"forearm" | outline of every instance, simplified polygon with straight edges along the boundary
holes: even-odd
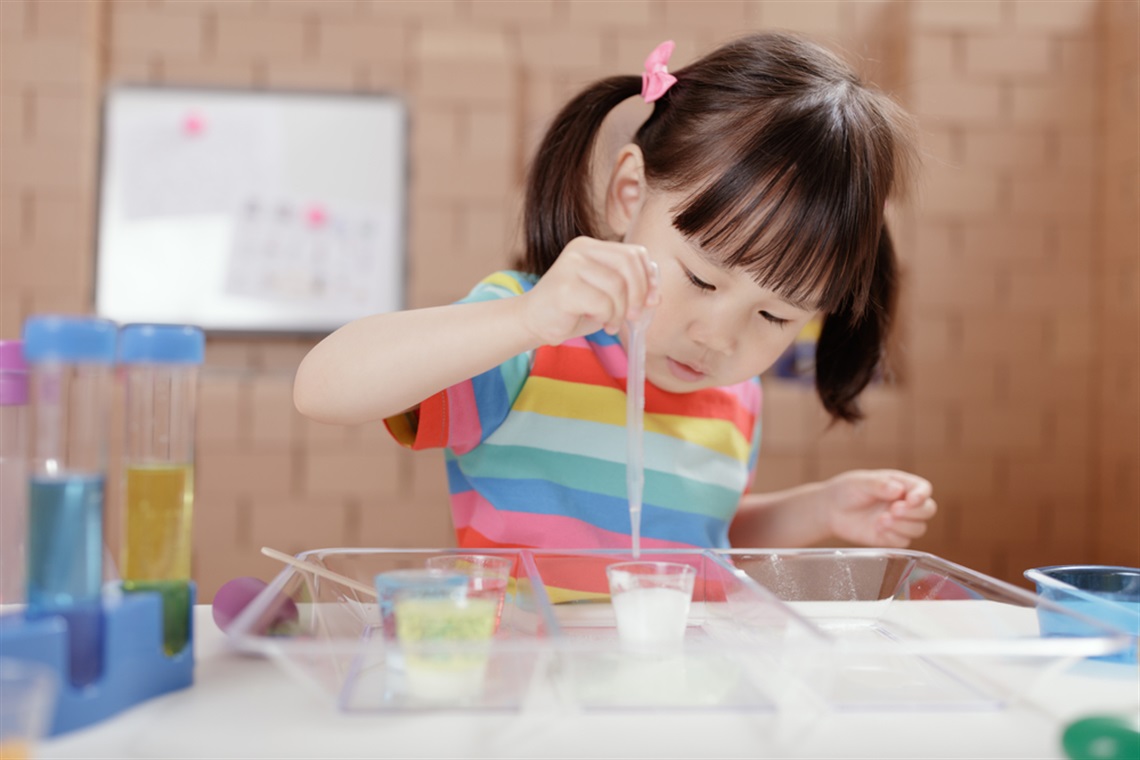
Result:
[[[322,340],[301,362],[294,382],[294,402],[299,412],[317,421],[333,424],[356,424],[388,417],[415,406],[436,392],[495,367],[513,356],[536,347],[539,341],[527,331],[519,317],[522,297],[517,297],[374,315],[349,323]]]
[[[730,527],[730,541],[732,546],[745,547],[800,547],[812,545],[831,536],[825,501],[825,483],[816,482],[777,492],[762,494],[746,494]]]

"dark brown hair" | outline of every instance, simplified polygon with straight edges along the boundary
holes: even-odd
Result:
[[[855,400],[879,369],[895,308],[897,281],[895,253],[884,219],[885,200],[905,179],[915,156],[910,118],[885,95],[863,84],[853,70],[826,49],[790,33],[759,33],[731,42],[676,72],[677,83],[659,100],[632,140],[643,152],[647,184],[685,198],[674,210],[673,225],[726,267],[744,269],[760,284],[790,299],[816,304],[825,315],[816,353],[816,386],[825,408],[836,418],[854,422],[862,416]],[[579,235],[600,237],[589,173],[593,146],[603,120],[616,105],[640,92],[641,76],[616,76],[595,83],[569,102],[554,119],[529,170],[524,217],[526,249],[520,267],[537,275],[545,274],[568,241]]]

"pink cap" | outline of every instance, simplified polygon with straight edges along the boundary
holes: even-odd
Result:
[[[17,340],[0,340],[0,405],[5,406],[23,405],[27,403],[28,389],[28,368],[23,355],[23,341]]]

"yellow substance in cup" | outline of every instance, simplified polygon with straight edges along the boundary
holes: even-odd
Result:
[[[490,599],[470,598],[460,602],[445,598],[398,600],[395,606],[397,636],[402,643],[437,641],[477,641],[491,638],[494,628],[496,602]]]

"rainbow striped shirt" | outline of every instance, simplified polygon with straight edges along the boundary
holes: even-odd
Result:
[[[487,372],[449,388],[422,402],[417,412],[387,419],[386,424],[398,442],[415,449],[444,448],[458,546],[473,548],[629,548],[631,528],[626,491],[626,354],[617,338],[602,332],[524,353]],[[758,377],[737,385],[681,394],[667,393],[647,383],[644,444],[645,480],[641,546],[646,548],[728,547],[727,528],[752,478],[760,439],[760,387]],[[463,302],[481,301],[518,295],[534,286],[535,276],[506,271],[494,273],[477,285]]]

